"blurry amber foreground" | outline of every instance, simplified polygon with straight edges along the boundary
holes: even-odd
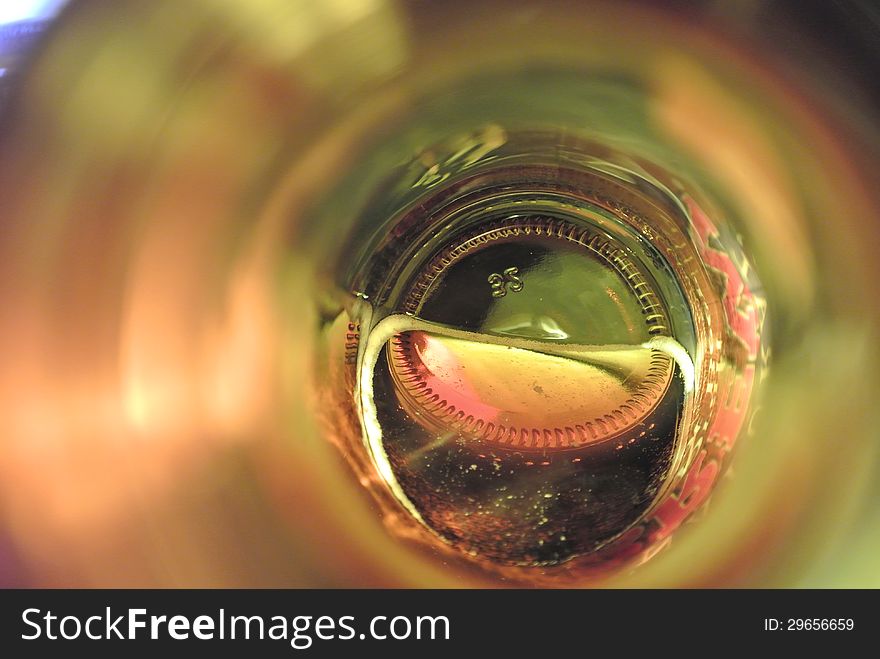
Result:
[[[660,10],[619,4],[513,6],[476,1],[463,8],[366,0],[329,3],[220,0],[216,2],[76,2],[37,55],[3,124],[0,170],[2,338],[0,465],[0,580],[5,585],[201,586],[431,586],[498,585],[491,577],[462,565],[442,563],[387,531],[369,498],[311,421],[322,402],[310,400],[312,302],[309,254],[296,254],[297,233],[310,203],[356,155],[361,136],[391,123],[421,84],[525,61],[576,62],[639,76],[650,90],[649,119],[686,146],[694,163],[726,181],[742,211],[777,318],[773,375],[750,439],[738,447],[731,476],[717,489],[704,514],[649,562],[601,582],[611,586],[878,586],[878,512],[877,261],[871,253],[880,232],[876,186],[868,185],[877,133],[852,95],[833,96],[803,61],[799,88],[777,75],[779,59],[767,45],[740,49],[727,38]]]

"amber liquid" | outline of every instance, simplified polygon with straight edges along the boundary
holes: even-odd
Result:
[[[672,335],[671,309],[683,309],[683,297],[665,301],[678,285],[667,280],[665,297],[657,283],[658,271],[641,260],[652,251],[627,232],[619,239],[586,216],[569,215],[555,198],[545,214],[502,213],[478,219],[425,244],[408,264],[412,274],[384,302],[393,312],[371,320],[372,328],[360,336],[364,344],[357,381],[366,442],[382,476],[411,514],[445,541],[469,555],[513,565],[550,565],[593,552],[636,522],[652,505],[670,473],[687,394],[692,385],[684,374],[694,370],[688,353]]]
[[[555,149],[544,165],[533,151],[501,163],[461,162],[462,153],[490,154],[492,148],[516,148],[516,139],[489,130],[475,137],[491,143],[455,151],[448,175],[436,166],[412,181],[407,204],[385,218],[377,211],[378,231],[356,233],[342,249],[348,302],[330,326],[328,344],[344,347],[344,373],[336,380],[337,400],[356,420],[337,425],[334,434],[351,438],[343,448],[400,531],[409,520],[423,531],[406,533],[487,565],[516,568],[568,564],[599,565],[631,550],[636,539],[645,552],[667,532],[657,512],[684,483],[716,408],[715,381],[727,355],[718,350],[721,304],[714,282],[707,277],[680,201],[638,174],[606,173],[575,148],[568,162]]]

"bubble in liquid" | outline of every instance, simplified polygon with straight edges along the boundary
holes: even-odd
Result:
[[[402,407],[422,424],[442,433],[451,428],[482,443],[522,449],[576,448],[604,440],[631,427],[654,409],[670,385],[673,363],[670,356],[648,343],[653,336],[668,336],[666,313],[648,280],[620,246],[596,232],[562,220],[538,217],[517,219],[476,228],[427,264],[404,302],[408,314],[452,327],[471,329],[471,334],[454,336],[420,331],[398,333],[387,348],[391,375]]]

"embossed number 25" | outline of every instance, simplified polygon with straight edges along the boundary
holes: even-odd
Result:
[[[488,277],[488,281],[491,286],[492,292],[492,296],[498,298],[505,296],[508,291],[513,292],[518,292],[523,289],[524,283],[518,275],[518,268],[514,267],[504,269],[503,274],[493,273]]]

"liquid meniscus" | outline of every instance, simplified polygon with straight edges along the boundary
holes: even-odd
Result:
[[[726,301],[727,283],[718,276],[721,235],[696,206],[689,207],[667,190],[650,189],[635,174],[628,180],[581,161],[537,161],[532,149],[524,162],[514,157],[459,168],[439,185],[433,184],[371,237],[347,284],[354,295],[331,327],[345,334],[346,387],[357,426],[351,425],[351,450],[365,455],[360,468],[375,471],[384,502],[424,531],[424,541],[499,570],[560,567],[602,570],[647,552],[687,516],[691,502],[683,488],[704,461],[713,430],[735,440],[742,418],[719,427],[720,388],[751,380],[759,323],[746,327],[749,337],[736,337],[737,320],[728,317],[732,302],[760,311],[753,289],[740,280],[739,300]]]

